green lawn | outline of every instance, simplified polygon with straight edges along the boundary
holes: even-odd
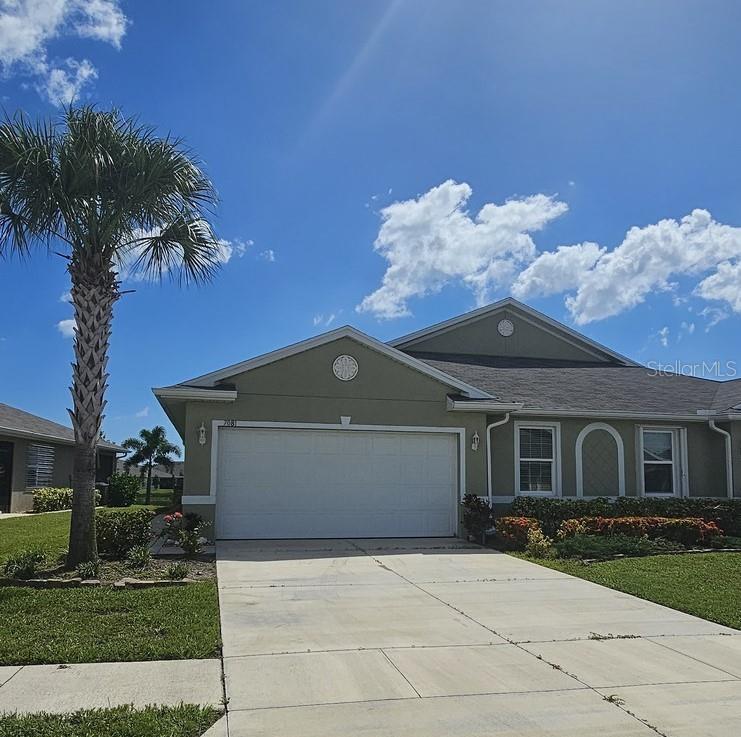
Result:
[[[66,715],[37,714],[24,716],[0,716],[0,737],[91,737],[95,736],[118,737],[200,737],[221,715],[216,709],[190,705],[181,705],[176,707],[150,707],[140,710],[123,707],[109,709],[82,711]]]
[[[552,568],[712,621],[735,628],[741,629],[741,553],[710,553],[683,555],[662,555],[623,559],[587,564],[576,561],[534,559],[524,555],[518,556],[539,564]]]
[[[42,548],[46,550],[50,558],[54,558],[60,551],[67,549],[69,539],[70,511],[24,515],[4,520],[0,519],[0,563],[10,555],[23,549],[34,548]],[[142,509],[145,505],[133,505],[126,508],[109,508],[117,511]],[[147,507],[160,512],[160,508],[156,503]]]
[[[0,562],[12,554],[26,548],[44,548],[51,556],[68,547],[70,519],[70,512],[52,512],[0,520]]]
[[[205,658],[218,656],[220,647],[220,633],[216,585],[212,582],[201,582],[178,587],[143,589],[115,589],[111,587],[39,590],[19,587],[0,587],[0,665],[7,665]]]

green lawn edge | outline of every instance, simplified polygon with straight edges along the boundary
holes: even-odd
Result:
[[[26,715],[0,715],[0,737],[89,737],[93,735],[109,737],[201,737],[221,716],[222,712],[214,708],[187,704],[176,706],[161,707],[151,706],[140,709],[124,706],[107,709],[83,710],[70,714],[55,714],[41,713]]]
[[[586,564],[579,561],[556,559],[538,559],[523,553],[509,553],[514,556],[542,566],[556,570],[735,629],[741,629],[741,553],[700,553],[684,555],[661,555],[620,559]]]

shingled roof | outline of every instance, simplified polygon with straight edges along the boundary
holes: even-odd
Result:
[[[65,444],[74,444],[74,431],[68,427],[2,403],[0,403],[0,434],[8,434],[59,442]],[[121,446],[105,441],[101,441],[98,446],[100,448],[121,451],[125,450]]]
[[[524,402],[524,410],[542,410],[548,412],[609,412],[695,416],[701,411],[725,412],[741,403],[741,380],[723,382],[676,374],[658,373],[646,367],[532,359],[450,354],[438,354],[411,352],[414,356],[435,368],[490,393],[502,402]]]

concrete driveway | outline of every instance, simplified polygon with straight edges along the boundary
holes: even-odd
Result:
[[[296,735],[303,737],[463,737],[501,736],[620,737],[663,735],[670,737],[725,737],[737,733],[741,719],[741,633],[697,618],[457,540],[260,541],[222,542],[217,547],[229,737]]]

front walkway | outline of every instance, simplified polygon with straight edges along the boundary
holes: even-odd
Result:
[[[729,737],[741,722],[741,633],[515,558],[453,540],[228,542],[217,544],[218,571],[230,737],[261,737],[294,734],[304,737],[338,737],[356,733],[369,737],[536,737],[656,737]]]
[[[105,708],[131,704],[138,708],[150,705],[177,705],[181,703],[220,706],[223,702],[220,661],[216,659],[202,660],[187,660],[56,665],[0,666],[0,713],[29,713],[33,712],[66,713],[82,709]]]

